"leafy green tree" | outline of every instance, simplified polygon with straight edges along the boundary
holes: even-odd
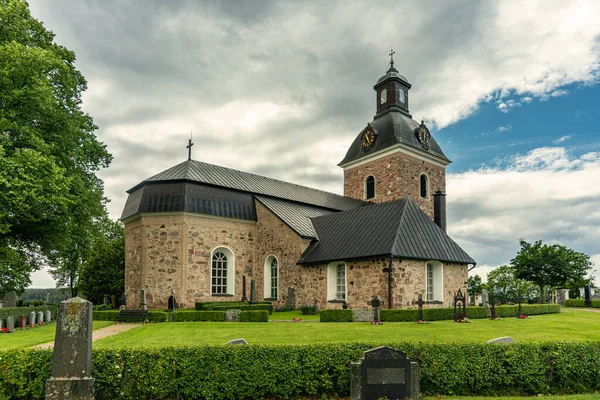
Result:
[[[542,244],[542,241],[537,241],[532,244],[520,238],[519,242],[521,247],[516,257],[510,263],[515,269],[518,278],[525,279],[534,283],[539,287],[540,294],[539,299],[540,303],[544,303],[545,291],[545,287],[556,288],[569,286],[586,279],[587,272],[593,265],[588,255],[573,250],[559,244],[551,245]]]
[[[468,293],[471,298],[471,303],[475,303],[475,297],[480,294],[481,294],[484,288],[481,277],[479,275],[476,275],[468,277]]]
[[[111,158],[104,145],[98,141],[94,133],[96,128],[91,117],[81,110],[81,94],[88,84],[74,65],[76,54],[54,42],[54,34],[31,16],[27,3],[22,0],[0,0],[0,292],[20,291],[30,283],[29,274],[41,266],[44,261],[65,258],[76,240],[78,222],[100,217],[104,214],[103,182],[94,174],[100,169],[109,165]]]
[[[504,265],[494,269],[488,274],[487,287],[494,293],[495,297],[499,297],[502,303],[506,303],[517,296],[517,291],[519,284],[515,270],[512,266]]]
[[[121,223],[106,218],[101,221],[100,234],[94,238],[91,244],[91,253],[89,259],[85,264],[80,276],[79,287],[84,297],[95,304],[102,303],[104,294],[115,295],[118,299],[124,290],[125,248],[124,230]]]

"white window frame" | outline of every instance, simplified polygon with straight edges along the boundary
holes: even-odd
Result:
[[[327,301],[347,301],[348,295],[347,266],[345,262],[333,262],[328,265],[327,270]],[[338,292],[338,288],[339,284],[338,279],[338,267],[344,267],[343,281],[344,294],[343,299],[340,295],[340,292]]]
[[[278,298],[279,294],[278,285],[279,287],[280,268],[280,264],[278,259],[275,255],[271,254],[271,255],[267,256],[265,260],[264,267],[264,298],[272,298],[272,281],[271,264],[273,260],[277,262],[277,283],[275,288],[277,292],[277,296],[274,298]]]
[[[425,297],[426,301],[437,301],[444,302],[444,284],[443,265],[440,261],[430,260],[425,263]],[[431,266],[432,275],[433,281],[430,286],[429,281],[428,266]],[[434,290],[431,293],[431,288]]]
[[[423,198],[427,198],[426,199],[430,197],[430,193],[429,186],[430,186],[429,182],[429,178],[427,174],[423,173],[419,176],[419,197]],[[425,195],[424,197],[421,195],[422,191],[421,179],[424,175],[425,179]]]
[[[211,251],[210,260],[210,274],[209,287],[211,295],[235,295],[235,256],[233,252],[229,247],[224,246],[220,246],[215,248]],[[219,252],[224,254],[227,258],[226,271],[226,293],[213,293],[213,258],[214,254]]]

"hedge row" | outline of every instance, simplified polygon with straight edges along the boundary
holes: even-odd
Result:
[[[320,322],[353,322],[354,318],[353,310],[348,309],[325,309],[320,312]]]
[[[225,321],[225,311],[179,311],[174,313],[173,314],[173,322],[184,322],[201,321],[205,321],[220,322]]]
[[[252,310],[248,311],[240,311],[240,322],[269,322],[269,312],[265,310]]]
[[[14,317],[15,323],[17,326],[20,315],[24,315],[28,317],[31,312],[37,312],[41,311],[45,313],[47,310],[51,310],[52,320],[55,320],[58,312],[58,307],[54,305],[50,306],[46,305],[45,306],[27,307],[14,307],[0,308],[0,320],[5,320],[10,316]]]
[[[565,305],[567,307],[585,307],[585,300],[583,299],[570,299],[566,300]],[[594,308],[600,308],[600,300],[592,300],[590,305]]]
[[[234,306],[230,305],[213,305],[207,306],[202,310],[214,310],[225,311],[233,309],[238,309],[242,311],[264,310],[268,312],[268,314],[273,314],[273,306],[270,304],[254,304],[250,305],[246,304],[247,305],[238,305]]]
[[[349,393],[349,363],[358,361],[365,350],[376,347],[383,343],[346,343],[348,344],[217,346],[182,347],[168,347],[157,349],[93,349],[93,374],[97,399],[178,399],[183,398],[222,399],[319,397],[324,398],[348,397]],[[600,342],[563,343],[537,343],[504,345],[462,344],[387,343],[387,345],[405,351],[410,358],[421,365],[421,390],[423,395],[474,396],[528,395],[589,392],[600,391]],[[52,350],[0,350],[0,399],[19,398],[42,399],[44,395],[44,383],[51,375]]]
[[[380,314],[381,320],[387,322],[409,322],[418,320],[418,309],[381,309]],[[560,305],[550,304],[538,304],[532,305],[524,304],[521,306],[523,315],[536,315],[554,313],[560,313]],[[454,312],[454,308],[432,308],[428,309],[423,309],[423,318],[428,321],[447,320],[453,319]],[[496,307],[496,314],[502,318],[511,317],[516,317],[518,313],[518,305],[505,305]],[[487,318],[487,313],[485,307],[467,307],[466,312],[469,319],[482,319]]]
[[[249,302],[233,301],[226,301],[222,302],[195,302],[195,309],[199,311],[202,310],[210,310],[212,306],[233,306],[229,309],[239,309],[238,306],[247,306],[251,304]],[[272,303],[267,301],[258,301],[252,305],[272,305]]]
[[[116,321],[116,317],[120,312],[117,310],[107,310],[103,311],[93,310],[93,320],[98,321]],[[166,322],[168,319],[168,313],[161,311],[149,311],[148,314],[147,321],[152,322]]]

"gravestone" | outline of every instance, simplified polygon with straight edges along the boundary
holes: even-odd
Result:
[[[287,301],[286,306],[292,309],[294,308],[295,300],[294,293],[294,289],[290,287],[287,291]]]
[[[417,303],[418,307],[418,321],[424,321],[423,312],[423,305],[424,303],[422,294],[418,294],[418,299]]]
[[[584,303],[585,307],[591,307],[592,305],[591,292],[590,287],[591,286],[587,285],[585,286],[584,287]]]
[[[250,299],[250,304],[254,304],[257,302],[256,297],[256,291],[255,280],[253,279],[251,280]]]
[[[4,306],[2,302],[0,302],[0,308],[4,308]]]
[[[512,337],[506,336],[508,337],[501,337],[492,339],[487,341],[486,343],[489,344],[511,343],[512,343],[516,342],[515,341]]]
[[[174,295],[174,291],[172,288],[171,294],[168,299],[168,310],[173,311],[175,311],[177,307],[176,302],[175,293]]]
[[[119,311],[121,311],[126,310],[126,306],[124,305],[120,305],[119,307]]]
[[[3,307],[9,308],[10,307],[16,307],[17,305],[17,297],[16,292],[12,291],[5,294],[3,302]]]
[[[227,342],[226,344],[233,345],[247,345],[247,342],[242,338],[238,338],[240,339],[235,339]]]
[[[50,322],[52,320],[51,311],[49,310],[47,310],[45,316],[45,320],[46,322]]]
[[[36,322],[36,315],[34,311],[30,312],[29,321],[29,325],[34,325]]]
[[[41,311],[40,310],[37,314],[37,322],[40,323],[44,322],[44,313]]]
[[[94,400],[94,380],[92,376],[92,303],[78,297],[74,298],[61,302],[58,313],[53,357],[51,378],[47,380],[45,390],[46,400]]]
[[[242,296],[241,300],[242,302],[246,302],[248,301],[246,293],[246,277],[244,274],[242,277]]]
[[[140,305],[140,309],[145,310],[147,310],[147,304],[146,293],[145,289],[141,289]]]
[[[8,332],[12,332],[14,329],[14,317],[12,316],[8,316],[7,319],[7,325],[6,323],[7,330]]]
[[[112,309],[116,309],[116,297],[113,295],[111,295],[111,305]]]
[[[566,299],[567,301],[569,298],[569,290],[567,289],[558,289],[557,292],[557,303],[562,306],[564,307],[566,303]]]
[[[239,309],[231,309],[225,311],[225,321],[230,322],[240,322],[240,318],[241,310]]]
[[[454,316],[453,314],[454,321],[463,320],[466,318],[466,306],[465,297],[462,292],[460,288],[456,294],[455,293],[454,300]]]
[[[481,294],[482,296],[482,306],[486,308],[486,314],[488,318],[491,318],[491,312],[489,302],[489,295],[487,290],[485,289],[483,289]]]
[[[27,327],[27,317],[24,315],[20,315],[19,320],[19,327],[22,329]]]
[[[350,368],[351,375],[350,380],[350,400],[373,400],[385,398],[389,400],[403,400],[407,399],[416,400],[420,399],[420,369],[418,363],[414,362],[407,358],[404,352],[384,346],[362,352],[363,356],[359,362],[351,363]]]
[[[381,305],[381,301],[378,297],[377,295],[374,295],[371,301],[371,305],[373,308],[373,321],[378,324],[380,320],[380,316],[379,309]]]
[[[120,302],[122,306],[126,306],[126,297],[125,293],[123,293],[120,298]]]

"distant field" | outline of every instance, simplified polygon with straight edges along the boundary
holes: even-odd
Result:
[[[600,314],[581,310],[565,309],[562,314],[540,315],[524,320],[509,317],[499,321],[483,320],[474,320],[470,323],[462,324],[451,321],[438,321],[425,325],[413,323],[386,323],[380,326],[373,326],[368,323],[273,322],[265,323],[230,323],[212,322],[160,323],[150,324],[110,337],[94,342],[95,348],[145,347],[157,347],[183,345],[223,344],[232,339],[244,338],[251,344],[287,344],[341,342],[386,342],[411,341],[439,343],[444,342],[474,342],[481,343],[493,338],[503,336],[512,336],[515,340],[523,342],[558,341],[583,341],[600,340]]]
[[[0,334],[0,350],[19,348],[29,347],[54,341],[56,326],[55,322],[52,322],[47,325],[39,326],[35,328],[22,331],[16,330],[11,333],[4,333]],[[113,324],[113,322],[103,321],[93,321],[93,330],[108,326]]]

